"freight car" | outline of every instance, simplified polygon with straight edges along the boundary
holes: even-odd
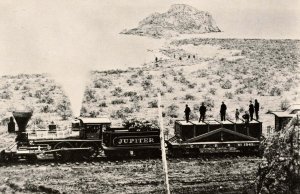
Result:
[[[204,153],[218,153],[223,152],[227,153],[231,152],[240,153],[252,153],[259,154],[260,139],[262,134],[262,123],[256,120],[251,121],[247,126],[242,119],[236,122],[228,120],[224,121],[208,120],[204,122],[192,121],[188,122],[181,120],[175,120],[175,136],[171,138],[166,142],[170,155],[177,157],[185,155],[197,155]]]
[[[49,125],[49,130],[45,130],[45,134],[41,135],[36,132],[33,134],[26,131],[27,124],[32,115],[32,112],[21,111],[17,112],[12,112],[19,129],[17,132],[16,142],[1,152],[1,159],[5,161],[9,161],[21,159],[26,159],[31,161],[36,160],[38,155],[52,155],[56,160],[61,161],[75,160],[82,159],[86,160],[94,158],[104,152],[105,155],[109,157],[117,157],[140,156],[146,157],[154,153],[160,153],[160,134],[159,129],[153,130],[154,129],[140,130],[136,128],[133,129],[121,127],[116,128],[111,126],[111,121],[107,118],[78,118],[73,121],[70,133],[59,135],[59,132],[53,124]]]

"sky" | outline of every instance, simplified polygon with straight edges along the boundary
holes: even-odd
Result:
[[[141,48],[154,46],[158,41],[138,38],[136,42],[132,37],[126,38],[120,38],[119,32],[126,28],[136,27],[139,21],[154,12],[166,12],[172,4],[179,3],[187,4],[201,10],[210,12],[223,33],[203,35],[208,37],[267,38],[285,38],[300,39],[300,32],[299,1],[295,0],[286,1],[282,0],[211,0],[207,1],[199,0],[174,1],[160,0],[79,0],[26,0],[22,1],[12,0],[1,0],[0,5],[0,74],[51,72],[65,74],[66,72],[71,75],[87,69],[108,69],[115,66],[119,67],[129,65],[125,63],[133,63],[131,53],[136,53],[142,58],[143,53]]]

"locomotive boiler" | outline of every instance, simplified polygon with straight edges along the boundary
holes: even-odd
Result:
[[[71,130],[67,132],[65,131],[56,131],[56,127],[53,124],[49,125],[49,130],[42,130],[45,132],[42,135],[37,131],[33,133],[26,132],[26,126],[32,115],[32,112],[24,111],[12,112],[19,129],[16,133],[16,138],[15,143],[1,152],[1,159],[5,161],[11,161],[21,159],[25,159],[31,161],[36,160],[39,155],[51,155],[58,161],[81,160],[81,159],[88,160],[104,154],[108,157],[124,157],[139,156],[143,157],[152,156],[160,152],[159,129],[143,130],[121,127],[113,127],[109,118],[77,118],[72,121]]]

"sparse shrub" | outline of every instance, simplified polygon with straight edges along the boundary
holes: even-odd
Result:
[[[281,110],[285,111],[286,110],[287,110],[290,105],[290,103],[287,99],[283,99],[285,100],[282,100],[280,104]]]
[[[205,99],[203,101],[207,108],[207,109],[211,111],[212,109],[213,107],[214,109],[214,102],[213,98],[208,95],[203,95],[203,99]]]
[[[158,106],[158,101],[157,100],[153,100],[153,101],[148,102],[148,107],[151,108],[157,108]]]
[[[162,86],[167,87],[167,83],[166,82],[162,80],[161,82]]]
[[[209,85],[213,85],[213,82],[211,81],[209,81]]]
[[[87,108],[84,106],[82,106],[80,112],[80,116],[84,116],[87,112]]]
[[[147,75],[146,79],[150,80],[154,77],[152,75]]]
[[[9,122],[10,122],[10,118],[9,117],[5,117],[1,119],[1,123],[0,124],[4,126],[6,125],[6,127]]]
[[[226,89],[230,89],[232,86],[232,84],[230,80],[226,80],[225,82],[221,82],[220,84],[221,88]]]
[[[41,103],[53,104],[54,102],[54,100],[51,96],[47,95],[43,95],[39,98],[38,102]]]
[[[141,84],[141,86],[142,86],[144,90],[146,90],[150,88],[151,88],[152,84],[150,80],[146,79],[147,80],[143,80]]]
[[[84,94],[86,101],[90,101],[97,98],[95,97],[96,91],[92,89],[89,89],[89,88],[85,90],[85,96]]]
[[[113,96],[120,96],[122,92],[122,88],[121,87],[117,87],[112,91],[111,92]]]
[[[132,80],[129,79],[125,82],[127,82],[129,86],[132,86],[133,84]]]
[[[194,104],[193,109],[195,111],[199,111],[200,105],[198,104]]]
[[[64,99],[62,100],[61,100],[58,104],[56,108],[58,114],[61,116],[63,120],[68,120],[66,119],[72,116],[72,113],[70,107],[70,102],[65,99]]]
[[[125,104],[126,102],[122,99],[114,99],[116,100],[112,100],[111,103],[112,104]]]
[[[41,107],[40,112],[45,113],[51,112],[50,111],[50,109],[48,105],[45,105]]]
[[[195,100],[195,97],[194,96],[190,94],[186,94],[184,98],[186,100]]]
[[[270,95],[273,96],[280,96],[281,94],[281,89],[277,87],[273,87],[270,92]]]
[[[107,107],[107,106],[106,102],[101,102],[99,105],[99,107]]]
[[[188,88],[192,89],[196,87],[194,86],[198,86],[197,85],[196,83],[190,84],[192,83],[188,84]]]
[[[216,88],[210,88],[209,91],[210,94],[215,95],[216,93]]]
[[[242,88],[238,88],[235,90],[235,94],[243,94],[244,93],[244,89]]]
[[[205,82],[204,84],[203,82],[201,85],[202,88],[205,88],[206,86]]]
[[[132,73],[131,78],[133,78],[133,79],[138,77],[138,75],[137,74],[133,74]]]
[[[112,83],[109,79],[101,78],[99,78],[93,81],[94,83],[94,88],[109,88],[110,85],[111,87]]]
[[[14,90],[19,90],[20,87],[17,85],[14,87]]]
[[[229,99],[233,99],[233,94],[230,92],[225,92],[225,97]]]
[[[173,87],[169,87],[167,90],[168,93],[171,93],[175,90],[174,89]]]
[[[0,98],[3,99],[10,99],[11,98],[11,94],[8,90],[4,90],[4,91],[0,93]]]
[[[203,69],[205,70],[198,70],[197,73],[197,77],[200,78],[207,77],[208,75],[207,70]]]
[[[177,113],[179,109],[180,108],[176,105],[175,104],[171,104],[171,105],[167,107],[167,115],[173,118],[177,118],[178,117],[178,113]]]
[[[124,92],[123,96],[124,95],[126,97],[128,97],[137,96],[137,92],[130,91],[128,92]]]

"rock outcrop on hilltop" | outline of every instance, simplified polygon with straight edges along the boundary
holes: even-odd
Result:
[[[150,36],[155,38],[159,38],[167,36],[175,36],[179,34],[195,34],[215,32],[220,32],[220,30],[216,24],[210,13],[204,11],[200,11],[193,7],[188,5],[180,4],[176,4],[171,6],[171,7],[167,12],[163,13],[154,13],[144,19],[139,23],[138,27],[128,30],[124,30],[120,33],[124,34],[128,34],[144,36]]]

